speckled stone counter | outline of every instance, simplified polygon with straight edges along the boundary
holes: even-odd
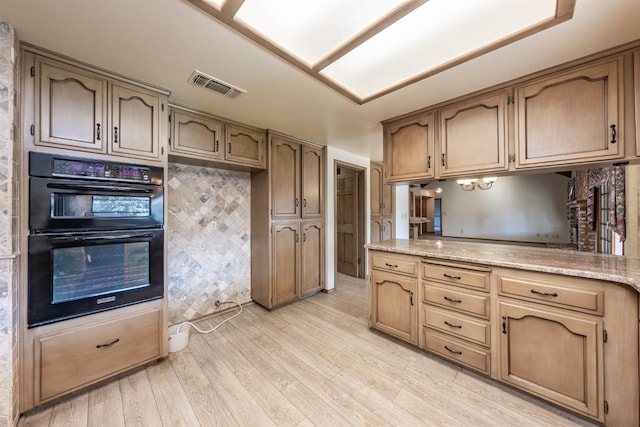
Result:
[[[397,239],[373,243],[366,246],[369,250],[375,250],[434,258],[444,260],[456,261],[550,273],[614,282],[629,285],[640,293],[640,259],[567,250],[501,244],[462,242],[442,240],[413,240]]]

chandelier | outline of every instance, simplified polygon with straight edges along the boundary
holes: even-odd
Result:
[[[477,188],[481,190],[486,190],[492,188],[493,183],[497,181],[497,177],[485,177],[480,179],[475,178],[467,179],[463,179],[457,180],[457,183],[463,191],[472,191]]]

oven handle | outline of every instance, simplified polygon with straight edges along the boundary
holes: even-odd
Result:
[[[120,186],[112,186],[90,185],[64,184],[52,183],[47,183],[47,188],[60,189],[70,190],[87,191],[99,191],[118,192],[122,192],[147,193],[145,194],[153,193],[154,189],[143,189],[134,187]]]
[[[84,241],[107,240],[117,240],[135,238],[148,238],[153,237],[153,233],[141,233],[137,234],[126,234],[102,236],[66,236],[52,237],[51,240],[62,241]]]

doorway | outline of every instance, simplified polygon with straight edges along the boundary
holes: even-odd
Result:
[[[336,179],[335,202],[335,217],[336,230],[335,243],[336,265],[337,272],[358,278],[364,277],[364,235],[365,231],[364,212],[364,197],[365,169],[357,166],[342,162],[336,161],[333,166]]]

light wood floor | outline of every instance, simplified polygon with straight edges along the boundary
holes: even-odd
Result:
[[[367,328],[367,282],[340,275],[334,294],[320,294],[272,312],[255,305],[247,306],[242,314],[211,334],[201,335],[192,330],[188,347],[162,361],[128,375],[23,416],[19,426],[150,426],[327,426],[535,426],[562,426],[591,425],[561,411],[391,339]],[[222,319],[200,322],[201,328],[208,328]]]

